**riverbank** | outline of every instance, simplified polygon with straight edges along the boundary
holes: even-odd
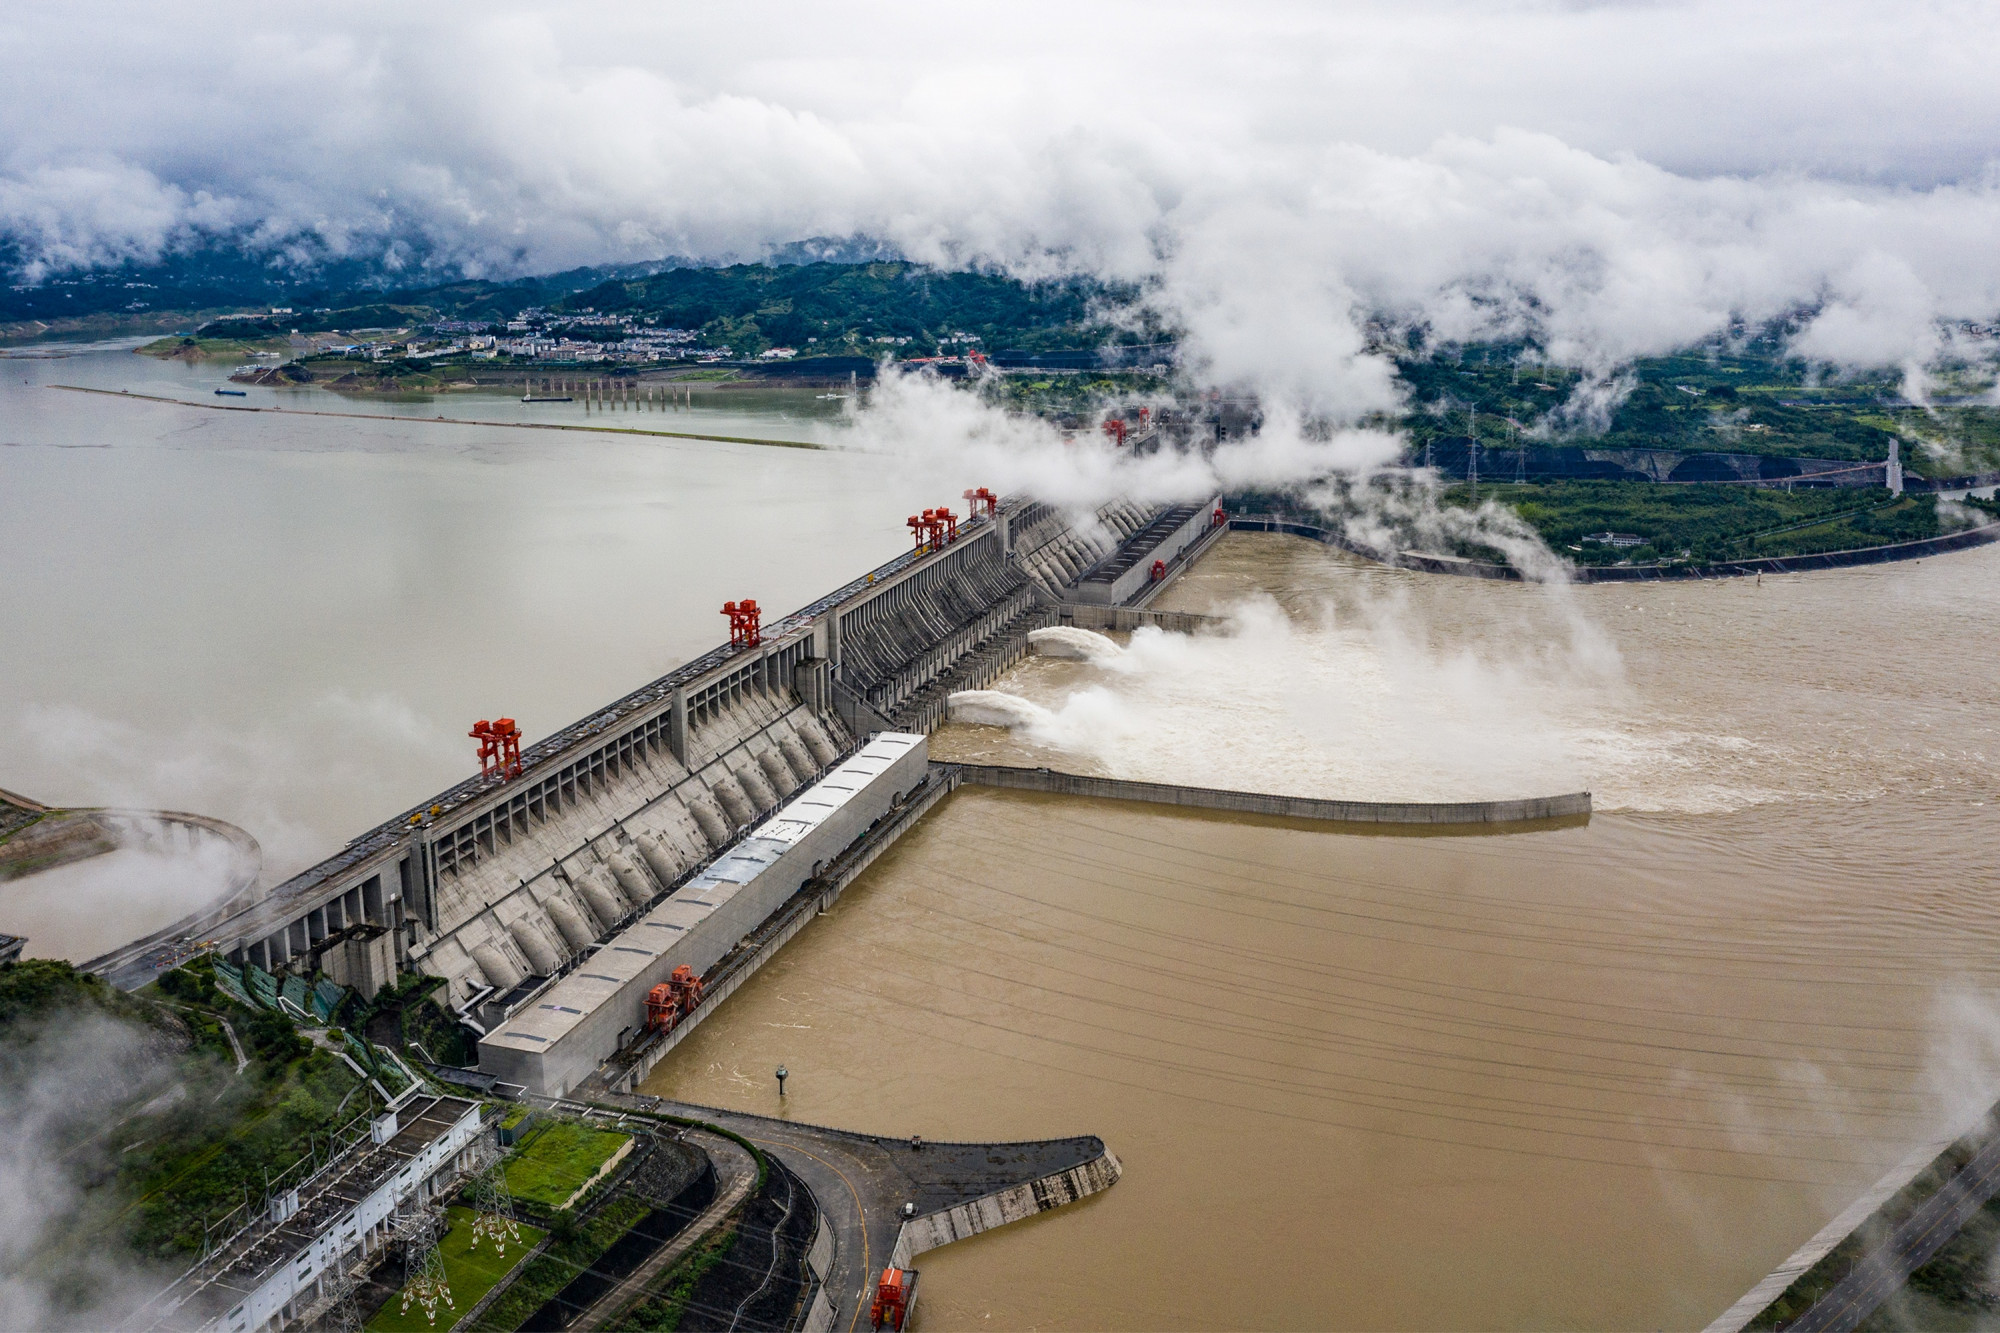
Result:
[[[1569,581],[1579,583],[1612,583],[1704,580],[1823,570],[1903,561],[1970,549],[2000,541],[2000,520],[1937,537],[1876,546],[1700,564],[1689,561],[1623,565],[1578,565],[1569,570]],[[1277,532],[1306,538],[1382,564],[1423,572],[1500,581],[1523,582],[1523,572],[1511,565],[1456,556],[1413,551],[1381,551],[1329,528],[1268,513],[1232,513],[1229,524],[1233,530]]]
[[[827,447],[813,442],[653,429],[554,422],[510,422],[436,416],[428,417],[399,417],[394,419],[405,422],[528,430],[588,432],[621,435],[696,440],[802,450],[820,450]],[[191,402],[178,398],[59,384],[48,387],[74,392],[135,401],[158,403],[196,410],[369,420],[382,420],[381,414],[284,407]]]

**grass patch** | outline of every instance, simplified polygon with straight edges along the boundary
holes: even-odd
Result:
[[[556,1120],[534,1135],[506,1164],[507,1182],[514,1197],[549,1212],[559,1209],[615,1153],[630,1140],[630,1135],[596,1128],[571,1121]]]
[[[282,338],[255,340],[179,337],[159,338],[134,350],[139,354],[164,359],[180,359],[192,361],[223,359],[246,359],[255,351],[285,350],[289,342]]]
[[[461,1206],[448,1209],[449,1228],[438,1245],[453,1299],[451,1308],[439,1307],[436,1321],[427,1321],[421,1305],[414,1302],[404,1312],[400,1292],[393,1295],[364,1326],[373,1333],[428,1333],[432,1330],[449,1327],[506,1276],[544,1236],[544,1231],[522,1224],[520,1243],[509,1242],[504,1257],[498,1253],[490,1239],[473,1248],[473,1212]]]
[[[558,1239],[526,1268],[510,1288],[488,1309],[475,1327],[480,1330],[515,1330],[586,1268],[593,1264],[652,1209],[650,1204],[628,1196],[616,1198],[566,1238]]]

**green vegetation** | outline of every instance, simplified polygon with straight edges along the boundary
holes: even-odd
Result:
[[[404,1312],[400,1293],[394,1294],[364,1325],[374,1333],[433,1333],[440,1328],[447,1328],[474,1305],[520,1263],[546,1233],[522,1224],[520,1242],[509,1241],[503,1256],[490,1239],[473,1247],[473,1214],[468,1208],[453,1206],[447,1211],[448,1229],[438,1244],[452,1296],[452,1310],[439,1309],[438,1322],[427,1321],[420,1305],[414,1302]]]
[[[1933,537],[1948,529],[1940,521],[1936,498],[1930,495],[1891,496],[1886,490],[1859,488],[1789,491],[1726,485],[1664,485],[1640,482],[1567,482],[1543,484],[1481,486],[1478,498],[1511,507],[1555,549],[1578,564],[1644,563],[1685,558],[1698,563],[1855,549]],[[1587,535],[1608,532],[1644,537],[1643,545],[1621,548],[1584,541]],[[1448,487],[1444,504],[1466,508],[1475,503],[1469,486]],[[1982,522],[1990,521],[1995,505],[1973,501],[1968,507]],[[1492,553],[1470,550],[1461,553],[1492,558]]]
[[[725,1260],[735,1244],[741,1214],[740,1210],[696,1246],[669,1272],[654,1293],[630,1311],[621,1322],[623,1327],[643,1333],[676,1333],[693,1293],[707,1274]]]
[[[629,1135],[565,1120],[551,1120],[531,1133],[518,1152],[506,1164],[507,1183],[515,1199],[550,1213],[560,1209],[612,1156],[631,1140]]]
[[[190,361],[211,360],[246,360],[256,351],[284,351],[288,344],[283,337],[271,337],[249,340],[233,337],[204,336],[200,337],[178,336],[162,338],[135,349],[139,354],[164,359],[177,359]]]
[[[93,974],[82,972],[66,961],[45,959],[26,959],[0,967],[0,1040],[16,1046],[32,1045],[42,1037],[37,1025],[53,1018],[85,1012],[96,1012],[131,1021],[146,1021],[146,1009]]]
[[[1080,278],[1028,284],[994,274],[941,271],[903,261],[861,264],[739,265],[726,268],[680,268],[637,279],[609,282],[578,292],[561,303],[559,310],[635,315],[664,326],[698,331],[709,345],[728,345],[737,356],[753,356],[777,344],[797,347],[802,355],[865,354],[891,350],[898,356],[933,355],[953,347],[1038,351],[1092,348],[1102,344],[1151,341],[1149,336],[1122,332],[1104,317],[1108,305],[1126,305],[1134,293]]]
[[[292,333],[306,334],[339,331],[402,329],[436,316],[432,307],[425,305],[372,302],[284,314],[237,315],[211,322],[203,329],[204,337],[253,341],[275,339],[281,342]]]
[[[1994,1327],[1996,1310],[2000,1310],[2000,1286],[1996,1286],[1991,1259],[2000,1249],[2000,1200],[1993,1200],[1975,1214],[1935,1256],[1912,1274],[1905,1288],[1860,1324],[1861,1333],[1897,1333],[1914,1328],[1949,1333],[1959,1330],[1986,1330]]]
[[[1902,1329],[1951,1330],[1993,1327],[1993,1312],[2000,1307],[2000,1291],[1992,1284],[1991,1257],[2000,1247],[2000,1197],[1987,1203],[1931,1261],[1913,1273],[1905,1290],[1881,1306],[1860,1327],[1868,1333],[1887,1333]],[[1751,1329],[1771,1329],[1792,1323],[1875,1249],[1983,1148],[1994,1132],[1990,1122],[1950,1146],[1856,1230],[1800,1277],[1750,1324]]]
[[[72,1108],[75,1124],[57,1123],[51,1130],[75,1170],[86,1203],[54,1242],[66,1254],[86,1254],[121,1242],[145,1259],[180,1262],[199,1252],[207,1234],[243,1204],[257,1205],[266,1179],[277,1180],[328,1142],[329,1133],[371,1109],[367,1090],[340,1061],[305,1042],[281,1015],[231,1009],[229,1016],[251,1062],[239,1076],[211,981],[197,966],[170,972],[159,987],[160,1000],[124,994],[61,961],[29,960],[0,967],[0,1077],[15,1086],[62,1074],[63,1061],[74,1058],[81,1032],[128,1068],[124,1106],[97,1089]]]
[[[980,390],[989,401],[1004,409],[1049,416],[1086,416],[1112,406],[1132,401],[1157,403],[1172,392],[1170,378],[1143,372],[1090,371],[1066,374],[1011,374],[983,384]]]
[[[528,1265],[502,1296],[491,1305],[477,1326],[483,1330],[514,1330],[579,1274],[593,1264],[651,1210],[651,1204],[624,1194],[614,1199],[586,1221],[567,1228],[559,1224],[554,1230],[555,1239],[543,1253]]]
[[[1822,369],[1785,356],[1774,332],[1738,347],[1720,343],[1669,356],[1642,358],[1626,370],[1627,387],[1602,431],[1586,430],[1544,442],[1600,449],[1637,448],[1878,462],[1887,456],[1891,442],[1901,440],[1906,467],[1915,475],[1942,476],[2000,469],[2000,408],[1959,404],[1929,409],[1901,403],[1901,372],[1875,371],[1828,378]],[[1569,402],[1583,380],[1577,372],[1537,364],[1529,347],[1496,344],[1470,346],[1427,357],[1399,357],[1398,372],[1411,391],[1412,410],[1394,422],[1408,431],[1416,455],[1428,444],[1463,444],[1475,434],[1482,448],[1507,453],[1523,445],[1523,434]],[[1985,382],[1947,368],[1947,380],[1964,379],[1963,389],[1984,389]]]

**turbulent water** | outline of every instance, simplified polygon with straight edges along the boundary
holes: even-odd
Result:
[[[984,719],[943,729],[938,754],[1358,799],[1595,792],[1589,826],[1487,838],[1377,836],[988,791],[957,793],[684,1044],[651,1085],[691,1099],[778,1111],[772,1068],[788,1066],[786,1115],[934,1138],[1104,1134],[1128,1172],[1101,1198],[925,1257],[924,1327],[1676,1328],[1703,1324],[1907,1149],[2000,1091],[2000,837],[2000,550],[1872,569],[1711,584],[1543,589],[1395,574],[1287,539],[1232,536],[1174,589],[1169,604],[1231,618],[1215,636],[1132,635],[1117,654],[1078,639],[1075,659],[1033,658],[994,686]],[[281,874],[470,770],[469,720],[506,710],[543,735],[717,640],[727,597],[796,606],[900,547],[903,515],[971,483],[864,456],[375,420],[244,415],[60,393],[48,381],[205,397],[222,373],[109,353],[0,366],[0,785],[57,802],[198,809],[249,828]],[[122,891],[183,890],[150,870]],[[91,882],[93,917],[122,890]]]
[[[2000,551],[1877,569],[1715,584],[1549,590],[1397,575],[1285,538],[1232,537],[1172,594],[1181,609],[1248,613],[1213,642],[1137,635],[1115,667],[1035,658],[998,684],[993,726],[952,725],[934,739],[937,753],[1328,796],[1513,795],[1593,788],[1600,810],[1587,827],[1485,838],[1369,836],[1017,794],[961,791],[687,1042],[649,1086],[695,1100],[778,1111],[770,1069],[788,1066],[786,1115],[940,1138],[1102,1133],[1128,1168],[1116,1189],[1078,1207],[926,1256],[925,1327],[1687,1328],[1704,1324],[1910,1148],[2000,1095],[2000,844],[1993,819],[2000,723]]]

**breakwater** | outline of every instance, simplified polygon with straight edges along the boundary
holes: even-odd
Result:
[[[979,764],[954,764],[958,782],[965,784],[1344,824],[1393,825],[1434,828],[1469,827],[1549,821],[1587,821],[1591,811],[1591,795],[1587,792],[1514,800],[1457,802],[1378,802],[1330,800],[1077,775],[1049,769]]]

